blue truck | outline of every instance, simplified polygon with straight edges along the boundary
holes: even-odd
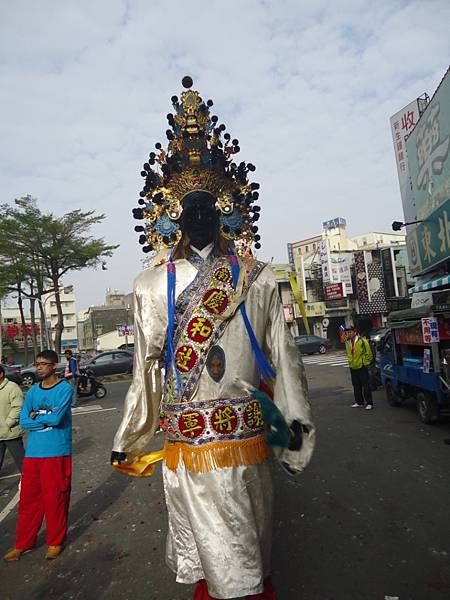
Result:
[[[400,406],[411,399],[416,403],[419,418],[424,423],[431,424],[437,422],[441,416],[450,415],[450,306],[431,306],[391,312],[388,319],[389,330],[379,345],[381,382],[384,387],[387,401],[392,406]]]

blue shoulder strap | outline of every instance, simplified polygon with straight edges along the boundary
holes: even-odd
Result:
[[[276,377],[276,373],[270,364],[259,345],[249,319],[246,311],[245,302],[240,303],[240,310],[250,341],[255,357],[258,368],[262,377],[268,381]],[[233,285],[235,289],[239,278],[240,268],[236,255],[230,253],[229,257],[233,280]]]

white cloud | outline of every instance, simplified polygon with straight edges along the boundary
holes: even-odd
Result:
[[[73,208],[95,208],[108,216],[95,233],[121,245],[104,272],[75,274],[80,306],[103,301],[106,286],[129,291],[142,257],[131,214],[141,187],[140,168],[155,141],[163,141],[171,95],[180,92],[182,75],[190,73],[201,96],[215,100],[214,109],[240,143],[242,158],[257,164],[256,178],[261,184],[263,258],[286,259],[286,243],[317,233],[323,220],[339,215],[347,218],[350,233],[389,229],[392,220],[401,218],[401,205],[389,127],[389,116],[423,92],[433,93],[448,65],[450,6],[446,0],[365,2],[357,0],[317,2],[234,0],[228,2],[136,1],[28,2],[21,0],[0,5],[0,122],[2,140],[0,176],[3,202],[28,193],[37,197],[42,207],[59,215]]]

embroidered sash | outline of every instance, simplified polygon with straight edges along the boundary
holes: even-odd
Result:
[[[224,332],[231,318],[263,267],[265,263],[254,262],[243,264],[241,280],[235,291],[233,286],[231,269],[227,257],[219,257],[203,275],[178,325],[173,342],[175,361],[175,366],[182,384],[182,397],[178,397],[175,372],[173,363],[169,367],[165,385],[164,402],[180,403],[189,401],[204,368],[209,350],[219,339]]]
[[[252,395],[247,397],[210,400],[171,405],[163,404],[162,423],[166,436],[164,456],[166,466],[172,470],[176,471],[181,456],[186,469],[196,472],[210,471],[218,468],[261,463],[269,454],[269,449],[265,441],[264,433],[265,429],[260,404]]]

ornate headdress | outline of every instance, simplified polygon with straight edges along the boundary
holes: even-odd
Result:
[[[183,209],[183,201],[192,192],[201,191],[209,193],[216,199],[216,207],[220,212],[220,232],[223,237],[240,242],[247,250],[254,241],[256,249],[260,247],[258,229],[255,223],[259,218],[260,207],[253,204],[258,197],[259,184],[248,182],[248,173],[256,170],[252,164],[243,162],[237,164],[233,159],[240,149],[238,140],[231,137],[224,124],[218,124],[218,116],[210,116],[211,100],[204,102],[197,92],[191,89],[193,82],[191,77],[187,76],[181,81],[186,91],[182,92],[180,101],[176,95],[171,98],[175,113],[166,115],[171,128],[165,132],[169,141],[166,151],[159,142],[155,144],[156,152],[150,152],[148,161],[144,165],[141,174],[146,181],[139,200],[140,207],[133,209],[135,219],[145,220],[145,224],[136,226],[135,230],[141,233],[139,240],[145,252],[173,246],[179,242],[182,234],[180,217]],[[156,164],[156,169],[151,168]]]

